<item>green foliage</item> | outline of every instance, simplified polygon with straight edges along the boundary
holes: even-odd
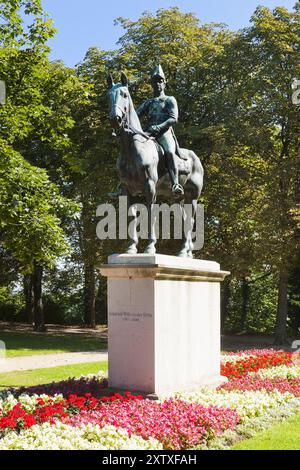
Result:
[[[0,78],[7,84],[7,104],[0,108],[0,147],[3,157],[0,168],[0,240],[8,255],[17,259],[23,272],[30,272],[35,262],[53,266],[55,259],[66,251],[66,235],[73,249],[65,267],[48,271],[45,284],[46,303],[50,316],[61,305],[60,314],[67,319],[83,319],[87,324],[95,321],[95,303],[98,317],[105,318],[105,288],[96,274],[96,263],[105,261],[108,254],[122,250],[122,242],[96,240],[96,205],[110,200],[107,195],[117,184],[115,165],[119,150],[118,142],[112,139],[108,115],[106,76],[109,70],[118,81],[121,69],[129,75],[131,93],[136,106],[151,95],[150,71],[157,62],[161,62],[167,77],[167,93],[176,96],[179,104],[180,118],[176,131],[181,146],[195,150],[204,165],[205,183],[201,201],[205,206],[206,227],[204,248],[196,256],[216,260],[232,273],[230,309],[226,327],[238,330],[242,327],[255,332],[271,332],[275,322],[278,273],[291,271],[299,266],[299,225],[298,221],[300,168],[299,153],[299,106],[291,105],[292,79],[300,77],[299,58],[299,1],[291,13],[281,6],[272,10],[259,6],[254,13],[249,27],[234,33],[222,24],[202,24],[194,14],[181,12],[178,8],[160,9],[154,14],[146,12],[136,21],[120,18],[116,21],[124,28],[118,49],[112,53],[91,47],[75,71],[67,68],[61,63],[50,63],[47,57],[47,41],[54,33],[50,20],[44,14],[40,1],[11,0],[0,4],[0,13],[5,20],[0,26]],[[292,280],[290,310],[295,312],[300,287]],[[250,296],[245,303],[242,288],[245,278],[250,284]],[[20,14],[23,8],[32,19],[31,26],[25,27]],[[76,218],[68,215],[77,211]],[[246,304],[246,315],[241,311]]]
[[[21,292],[14,292],[10,285],[5,286],[0,286],[0,321],[25,321],[25,319],[21,313],[24,306],[23,296]]]
[[[18,260],[24,272],[33,270],[34,263],[49,265],[53,264],[57,256],[61,255],[67,250],[67,245],[58,217],[58,213],[72,208],[72,203],[68,204],[66,200],[61,197],[55,186],[51,184],[44,170],[34,167],[27,163],[18,153],[13,151],[4,141],[0,139],[0,227],[2,235],[2,243]]]
[[[277,277],[271,275],[263,277],[260,273],[253,276],[249,281],[249,296],[247,305],[246,315],[243,326],[241,323],[241,315],[243,300],[242,280],[238,279],[233,279],[231,283],[231,295],[229,307],[229,314],[226,320],[225,327],[225,331],[230,332],[235,332],[239,333],[244,332],[254,333],[273,334],[274,326],[276,315],[277,289]]]
[[[9,47],[33,48],[42,51],[46,51],[50,50],[45,45],[48,39],[54,35],[55,30],[50,19],[43,9],[41,0],[5,0],[0,2],[0,15],[1,19],[0,30],[0,46]],[[29,22],[29,26],[25,26],[22,17],[22,13],[28,17]]]
[[[46,41],[53,35],[53,30],[43,11],[40,1],[10,1],[0,7],[0,13],[4,19],[3,28],[3,43],[0,43],[0,78],[6,82],[7,96],[5,106],[0,107],[0,151],[1,155],[0,168],[0,225],[2,229],[0,241],[17,259],[23,273],[32,271],[36,264],[52,266],[56,259],[67,251],[68,245],[60,220],[65,219],[79,209],[75,202],[64,198],[65,186],[62,177],[66,165],[65,160],[72,151],[72,143],[67,133],[74,124],[70,107],[70,101],[74,107],[84,100],[86,91],[72,70],[67,68],[60,63],[50,63],[47,57]],[[34,21],[26,32],[21,16],[22,7],[25,14],[34,16]],[[60,191],[50,180],[61,183]],[[5,36],[8,31],[12,32],[10,38]]]
[[[58,324],[83,324],[83,297],[82,274],[79,264],[72,261],[72,255],[64,258],[64,265],[59,268],[57,266],[51,269],[46,270],[44,277],[44,304],[45,316],[49,323]]]

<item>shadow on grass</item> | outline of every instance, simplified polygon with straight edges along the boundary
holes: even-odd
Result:
[[[51,335],[53,333],[39,333],[17,332],[0,332],[0,340],[4,341],[8,357],[17,356],[19,351],[24,354],[31,352],[33,355],[37,350],[41,353],[48,351],[69,352],[79,352],[98,351],[102,349],[107,349],[107,339],[80,334],[72,333]]]

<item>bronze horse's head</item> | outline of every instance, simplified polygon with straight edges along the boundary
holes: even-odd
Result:
[[[130,101],[130,97],[128,89],[128,79],[126,75],[122,72],[121,77],[121,83],[114,84],[112,75],[110,74],[107,79],[107,81],[109,88],[108,94],[110,101],[110,113],[109,118],[112,125],[115,129],[119,128],[124,126],[126,122],[129,109]]]

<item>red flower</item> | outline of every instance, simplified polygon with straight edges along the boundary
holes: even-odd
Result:
[[[293,357],[292,353],[284,352],[275,352],[257,356],[248,356],[247,358],[238,360],[234,362],[230,361],[226,362],[225,364],[221,364],[221,374],[231,379],[238,378],[248,374],[248,372],[257,372],[259,369],[272,367],[284,364],[284,365],[288,365],[292,364]]]

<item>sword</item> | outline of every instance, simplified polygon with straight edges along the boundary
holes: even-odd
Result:
[[[179,146],[179,144],[176,136],[172,127],[171,130],[175,143],[176,148],[176,152],[179,158],[186,161],[188,160],[188,158],[184,156],[183,155]]]

